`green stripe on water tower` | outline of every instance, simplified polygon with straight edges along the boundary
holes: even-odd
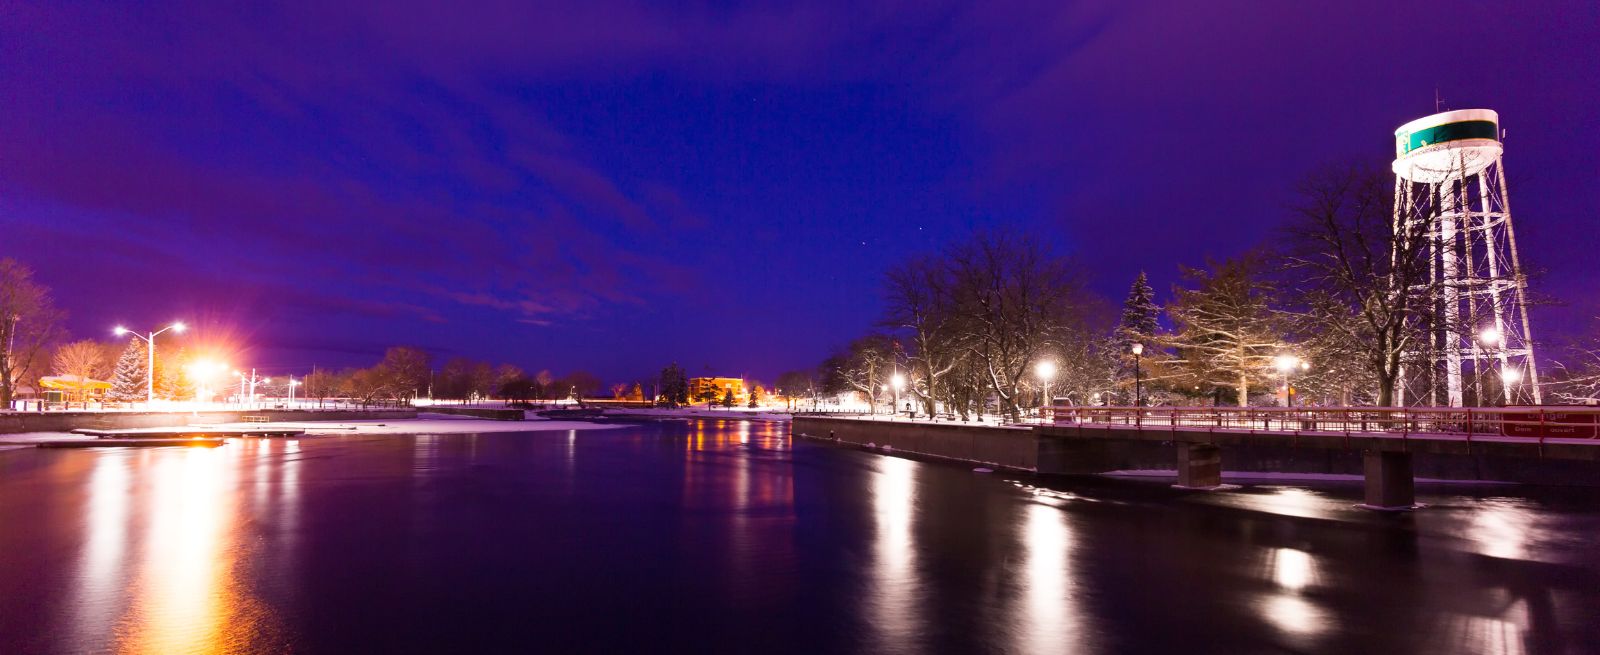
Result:
[[[1444,142],[1471,139],[1484,139],[1497,140],[1498,134],[1497,124],[1493,121],[1473,120],[1445,124],[1429,127],[1400,135],[1399,144],[1403,155],[1417,149]]]

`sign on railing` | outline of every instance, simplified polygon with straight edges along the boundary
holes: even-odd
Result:
[[[1592,413],[1580,413],[1575,411],[1541,410],[1505,413],[1505,420],[1502,424],[1502,434],[1506,436],[1540,438],[1580,438],[1591,439],[1596,437],[1596,415]]]

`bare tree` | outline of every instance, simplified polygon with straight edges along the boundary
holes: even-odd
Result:
[[[870,334],[852,341],[844,352],[832,359],[836,379],[845,389],[857,391],[865,395],[874,407],[883,386],[887,384],[895,366],[899,346],[893,338],[884,334]]]
[[[52,359],[53,370],[56,375],[65,376],[68,382],[74,385],[74,399],[81,402],[85,399],[85,392],[91,380],[103,380],[108,374],[108,364],[105,346],[92,340],[81,340],[66,344],[56,349]]]
[[[398,399],[414,397],[427,381],[430,371],[430,356],[420,348],[405,346],[389,347],[377,368],[380,375],[387,378],[381,386]]]
[[[1062,350],[1063,344],[1087,338],[1085,307],[1089,298],[1078,272],[1067,260],[1047,253],[1039,242],[1014,233],[985,232],[949,252],[953,296],[961,318],[958,338],[975,361],[985,383],[997,398],[1000,411],[1012,420],[1020,420],[1019,397],[1035,364],[1050,352]]]
[[[494,382],[491,391],[494,395],[505,397],[504,388],[509,383],[522,380],[526,377],[525,373],[520,367],[507,363],[503,363],[494,368]]]
[[[1376,401],[1379,406],[1392,406],[1407,352],[1417,349],[1432,310],[1423,299],[1433,283],[1428,266],[1429,239],[1422,229],[1397,229],[1393,220],[1393,194],[1389,172],[1372,167],[1350,166],[1319,170],[1300,183],[1300,202],[1293,208],[1295,219],[1285,232],[1285,269],[1293,274],[1289,286],[1300,310],[1297,318],[1306,334],[1325,335],[1347,354],[1359,360],[1376,384]]]
[[[47,288],[33,281],[33,270],[10,258],[0,258],[0,408],[9,407],[16,394],[16,387],[26,381],[35,381],[45,365],[43,353],[63,335],[59,324],[63,315],[55,308]]]
[[[914,372],[909,390],[923,404],[925,412],[931,416],[937,412],[937,399],[943,391],[942,379],[956,367],[964,351],[959,328],[960,314],[956,305],[951,271],[945,260],[922,255],[892,269],[886,274],[885,295],[887,306],[883,324],[906,332],[909,343],[908,364]]]
[[[791,370],[780,374],[776,379],[776,390],[786,398],[791,409],[793,409],[795,399],[810,398],[814,401],[820,392],[820,386],[816,376],[813,372],[804,370]]]

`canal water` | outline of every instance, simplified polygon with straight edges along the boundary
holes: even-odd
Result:
[[[1092,478],[1041,480],[791,440],[783,424],[703,421],[631,425],[607,430],[250,440],[213,448],[0,451],[0,652],[611,653],[1576,653],[1600,651],[1600,497],[1592,490],[1478,486],[1423,486],[1426,511],[1391,516],[1358,510],[1359,484],[1269,484],[1220,493],[1180,492],[1159,482]]]

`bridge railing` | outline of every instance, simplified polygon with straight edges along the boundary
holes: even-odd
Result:
[[[1113,407],[1055,406],[1048,408],[1051,420],[1055,425],[1124,426],[1145,429],[1201,429],[1219,431],[1256,431],[1280,433],[1331,433],[1405,437],[1411,435],[1457,435],[1470,439],[1478,437],[1543,440],[1547,438],[1600,439],[1600,408],[1536,406],[1487,408],[1383,407]]]

